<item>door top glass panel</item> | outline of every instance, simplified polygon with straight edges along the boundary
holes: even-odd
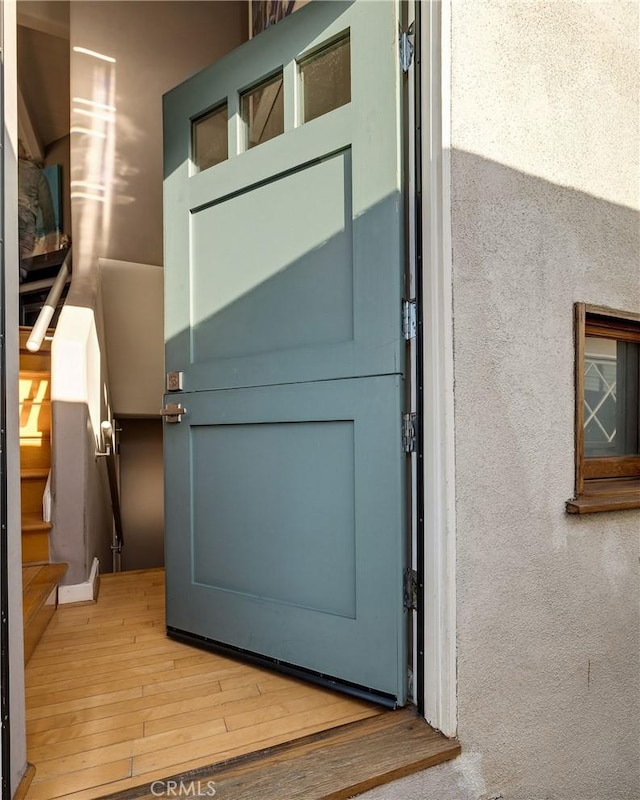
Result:
[[[241,95],[241,114],[245,127],[246,134],[245,147],[249,149],[265,142],[283,133],[284,126],[283,74],[280,72]]]
[[[225,161],[228,157],[228,116],[227,103],[194,120],[192,124],[192,158],[196,172],[200,172]]]
[[[308,122],[351,101],[351,72],[350,39],[348,35],[319,50],[299,63],[302,122]]]

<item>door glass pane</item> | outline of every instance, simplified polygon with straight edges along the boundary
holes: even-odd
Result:
[[[227,106],[226,104],[197,119],[192,124],[192,134],[193,138],[192,147],[194,164],[198,172],[220,163],[228,159],[228,147]]]
[[[303,122],[307,122],[351,101],[350,52],[350,40],[347,36],[316,53],[299,64],[302,98]]]
[[[638,393],[640,344],[604,338],[587,336],[585,342],[584,399],[584,452],[587,457],[634,455],[640,453],[638,435]]]
[[[246,146],[248,149],[265,142],[284,132],[283,76],[281,72],[241,95],[241,114],[247,130]]]

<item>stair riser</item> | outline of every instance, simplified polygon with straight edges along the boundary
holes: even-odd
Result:
[[[23,401],[31,401],[40,402],[51,399],[50,373],[45,371],[26,371],[21,368],[19,380],[19,400],[21,405]]]
[[[21,437],[20,444],[20,465],[21,469],[49,469],[51,462],[51,449],[50,442],[48,437],[43,438],[39,435],[35,437]]]
[[[49,369],[51,357],[49,352],[30,353],[24,350],[20,350],[20,365],[21,369],[32,371],[44,371]]]
[[[46,401],[41,403],[25,403],[20,407],[19,430],[20,439],[37,436],[49,438],[51,429],[51,406],[50,402]]]
[[[49,560],[49,534],[47,529],[40,531],[23,531],[22,536],[22,564],[41,563],[47,563]]]
[[[42,502],[46,484],[46,477],[40,478],[21,479],[21,505],[22,513],[42,513]]]

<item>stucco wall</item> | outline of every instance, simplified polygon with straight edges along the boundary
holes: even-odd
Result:
[[[616,1],[609,3],[466,0],[451,3],[451,152],[457,516],[457,616],[459,734],[464,754],[456,761],[367,794],[371,800],[489,800],[636,800],[640,797],[638,587],[640,511],[569,517],[563,507],[573,490],[573,372],[572,303],[580,301],[640,311],[639,131],[638,124],[639,4]]]

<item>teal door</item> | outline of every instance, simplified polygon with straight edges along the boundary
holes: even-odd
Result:
[[[174,381],[164,400],[185,410],[165,420],[167,624],[170,635],[218,648],[394,705],[405,703],[407,648],[402,579],[406,546],[404,510],[404,455],[401,442],[404,354],[401,319],[403,260],[397,3],[391,2],[312,2],[165,95],[165,177],[166,369]]]

